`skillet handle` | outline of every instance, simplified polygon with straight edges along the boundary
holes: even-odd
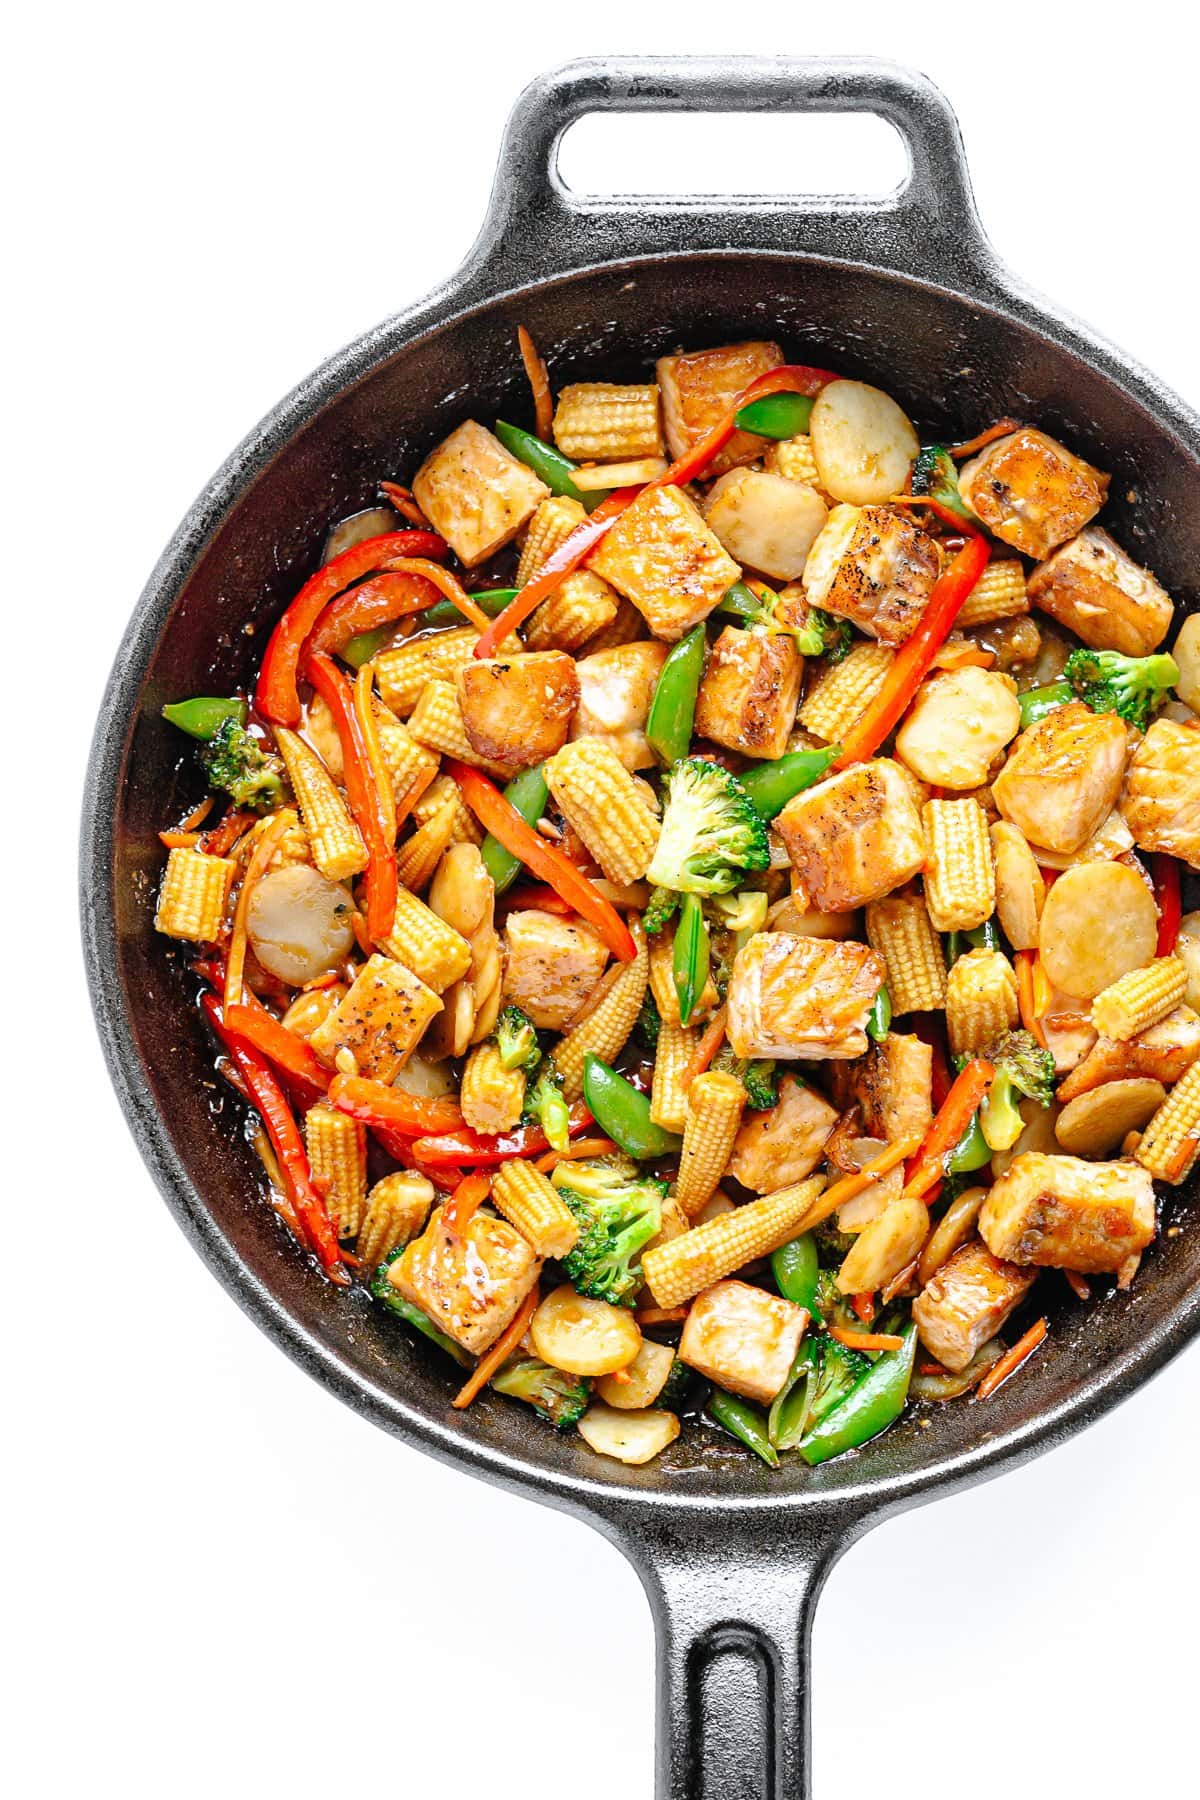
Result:
[[[521,94],[507,122],[487,219],[467,265],[494,290],[621,258],[708,250],[810,253],[944,281],[958,276],[964,285],[997,266],[976,211],[958,124],[946,97],[924,76],[901,66],[868,58],[679,57],[581,59],[540,76]],[[568,126],[589,113],[616,111],[867,113],[881,116],[896,128],[908,152],[909,176],[891,195],[862,196],[673,197],[576,195],[562,183],[557,166],[558,145]]]

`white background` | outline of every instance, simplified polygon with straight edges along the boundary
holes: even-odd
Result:
[[[7,949],[6,1332],[5,1631],[11,1652],[0,1773],[13,1796],[328,1796],[335,1791],[649,1796],[653,1641],[640,1586],[617,1552],[581,1525],[453,1474],[389,1440],[317,1390],[246,1321],[192,1255],[142,1169],[106,1081],[83,996],[73,895],[76,810],[91,723],[114,645],[162,542],[230,445],[320,358],[451,271],[481,219],[506,106],[540,67],[599,50],[854,51],[910,60],[946,88],[961,117],[982,215],[1001,253],[1022,273],[1200,399],[1194,275],[1195,40],[1184,9],[1144,3],[1117,25],[1098,9],[897,7],[707,6],[502,7],[278,4],[27,6],[7,30],[5,495]],[[932,1797],[1193,1789],[1197,1351],[1113,1417],[1037,1465],[879,1528],[836,1569],[819,1610],[815,1647],[815,1789]],[[673,126],[641,142],[648,185],[754,187],[811,181],[811,142],[721,121],[672,162]],[[629,178],[613,149],[597,172]]]

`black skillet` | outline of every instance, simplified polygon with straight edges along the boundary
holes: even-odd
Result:
[[[1061,1441],[1129,1394],[1190,1340],[1200,1321],[1200,1296],[1189,1234],[1160,1238],[1132,1291],[1084,1309],[1064,1301],[1047,1351],[985,1406],[947,1405],[902,1422],[866,1449],[812,1472],[796,1459],[774,1474],[741,1449],[697,1428],[651,1465],[632,1470],[592,1456],[575,1437],[531,1430],[525,1409],[487,1393],[466,1416],[449,1410],[453,1372],[365,1301],[333,1290],[284,1239],[260,1196],[257,1166],[238,1133],[208,1110],[211,1053],[179,969],[151,929],[161,821],[196,793],[159,706],[186,692],[223,691],[250,676],[272,620],[317,559],[327,523],[372,502],[380,474],[403,476],[462,417],[522,416],[528,402],[513,344],[520,321],[548,354],[555,379],[641,379],[657,353],[755,335],[780,338],[789,354],[880,383],[936,438],[966,436],[1001,413],[1029,416],[1114,475],[1106,522],[1191,611],[1200,567],[1200,419],[1151,375],[1029,291],[997,263],[976,216],[956,122],[944,98],[920,75],[872,61],[655,59],[582,61],[537,80],[520,98],[508,124],[486,225],[462,270],[435,293],[349,346],[304,382],[245,440],[196,501],[155,569],[122,641],[101,710],[87,784],[82,839],[83,932],[94,1007],[114,1083],[148,1166],[197,1249],[249,1314],[312,1375],[368,1419],[461,1468],[577,1514],[612,1538],[635,1563],[650,1596],[659,1638],[657,1789],[660,1796],[801,1796],[809,1792],[808,1658],[813,1604],[834,1561],[870,1524],[933,1493],[947,1493]],[[891,121],[908,147],[909,179],[887,199],[577,199],[558,181],[555,149],[566,126],[590,111],[868,111]],[[1169,1200],[1173,1217],[1190,1211],[1196,1182]]]

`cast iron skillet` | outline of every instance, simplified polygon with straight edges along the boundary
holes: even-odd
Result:
[[[94,1007],[114,1083],[150,1170],[197,1249],[247,1312],[307,1371],[368,1419],[457,1466],[577,1514],[612,1538],[634,1562],[648,1590],[659,1634],[658,1794],[793,1797],[808,1793],[808,1651],[813,1603],[835,1558],[878,1518],[984,1477],[1062,1440],[1133,1391],[1191,1339],[1200,1321],[1200,1293],[1188,1234],[1159,1239],[1133,1291],[1055,1316],[1050,1349],[985,1406],[947,1405],[814,1472],[795,1459],[775,1474],[715,1434],[693,1429],[652,1465],[632,1470],[594,1457],[573,1437],[532,1429],[524,1409],[487,1393],[465,1417],[448,1409],[455,1373],[368,1303],[332,1289],[286,1241],[260,1197],[257,1167],[229,1117],[209,1111],[210,1051],[179,969],[151,927],[161,821],[196,790],[159,706],[182,693],[225,690],[250,676],[271,622],[317,558],[327,523],[372,501],[380,474],[404,475],[462,417],[523,416],[527,402],[513,341],[520,320],[548,353],[555,379],[641,377],[656,353],[749,335],[779,337],[792,355],[881,383],[938,436],[964,436],[1005,411],[1031,418],[1113,473],[1113,530],[1193,610],[1200,559],[1200,419],[1144,370],[1031,294],[999,265],[977,222],[955,117],[922,76],[870,61],[654,59],[580,62],[535,81],[510,117],[486,225],[461,272],[435,293],[348,347],[302,384],[247,438],[199,497],[155,569],[122,642],[101,710],[87,784],[82,841],[83,932]],[[904,186],[886,199],[578,200],[557,179],[556,146],[565,126],[590,110],[869,111],[890,120],[906,143],[912,167]],[[1178,1216],[1194,1201],[1196,1182],[1169,1202]]]

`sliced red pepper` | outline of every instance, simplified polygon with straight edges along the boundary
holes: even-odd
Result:
[[[994,1066],[984,1058],[974,1058],[964,1068],[955,1081],[946,1099],[936,1115],[907,1175],[904,1193],[922,1196],[942,1177],[944,1159],[957,1145],[971,1123],[974,1114],[990,1086],[995,1073]]]
[[[326,607],[304,645],[301,662],[314,653],[338,654],[355,635],[380,628],[425,609],[436,602],[438,591],[421,576],[385,571],[341,594]]]
[[[612,492],[548,559],[536,577],[522,588],[507,608],[483,632],[473,654],[478,658],[492,657],[504,638],[519,627],[538,605],[593,552],[615,521],[639,495],[666,485],[680,486],[700,477],[735,432],[737,412],[752,401],[778,391],[814,395],[838,377],[832,372],[801,365],[782,365],[756,378],[740,393],[719,423],[661,475],[645,485],[625,487]]]
[[[467,1128],[447,1134],[418,1138],[411,1144],[414,1157],[431,1168],[452,1164],[461,1167],[493,1166],[515,1157],[529,1157],[541,1155],[551,1147],[539,1126],[520,1126],[503,1136],[485,1136]],[[581,1101],[569,1107],[569,1136],[577,1137],[594,1123],[591,1112]]]
[[[500,898],[500,903],[509,910],[535,909],[565,916],[571,915],[575,909],[564,900],[553,888],[546,884],[525,883],[511,889]]]
[[[324,654],[311,655],[305,666],[306,676],[330,708],[343,754],[343,773],[349,806],[366,844],[369,859],[365,875],[367,933],[373,943],[389,935],[394,923],[398,887],[394,835],[394,813],[376,781],[370,753],[355,708],[352,688],[337,666]]]
[[[472,1218],[489,1195],[491,1187],[491,1178],[477,1171],[465,1176],[456,1186],[445,1205],[442,1216],[442,1223],[446,1228],[460,1236],[464,1234]]]
[[[366,1077],[336,1074],[329,1085],[329,1100],[337,1109],[381,1132],[398,1133],[411,1137],[456,1130],[463,1123],[459,1102],[451,1097],[420,1096]]]
[[[936,653],[953,626],[958,614],[986,567],[990,553],[986,539],[972,533],[938,579],[917,628],[896,653],[881,687],[855,724],[843,735],[843,749],[833,768],[840,769],[872,757],[899,722],[930,667]]]
[[[1171,955],[1176,950],[1182,915],[1181,876],[1179,861],[1165,853],[1155,853],[1151,859],[1151,872],[1159,913],[1158,933],[1156,954],[1160,957]]]
[[[330,1076],[304,1039],[281,1023],[245,989],[242,1003],[229,1006],[225,1011],[226,1021],[230,1028],[290,1075],[322,1093],[328,1089]]]
[[[273,1072],[257,1049],[226,1023],[219,1000],[212,994],[204,994],[201,1001],[207,1017],[229,1055],[249,1097],[261,1117],[281,1168],[288,1196],[309,1245],[330,1278],[343,1286],[349,1282],[336,1233],[324,1201],[314,1184],[299,1127]]]
[[[524,820],[495,784],[479,771],[456,762],[447,764],[447,772],[458,785],[468,806],[500,844],[545,881],[575,911],[595,927],[612,953],[621,961],[633,962],[638,948],[619,912],[596,889],[561,850],[552,845]]]
[[[364,540],[331,560],[306,582],[278,622],[267,645],[259,675],[255,703],[261,715],[273,722],[293,727],[300,722],[301,708],[297,683],[304,644],[326,607],[347,588],[384,567],[392,559],[403,557],[435,557],[446,554],[446,544],[437,534],[421,530],[404,530]]]

